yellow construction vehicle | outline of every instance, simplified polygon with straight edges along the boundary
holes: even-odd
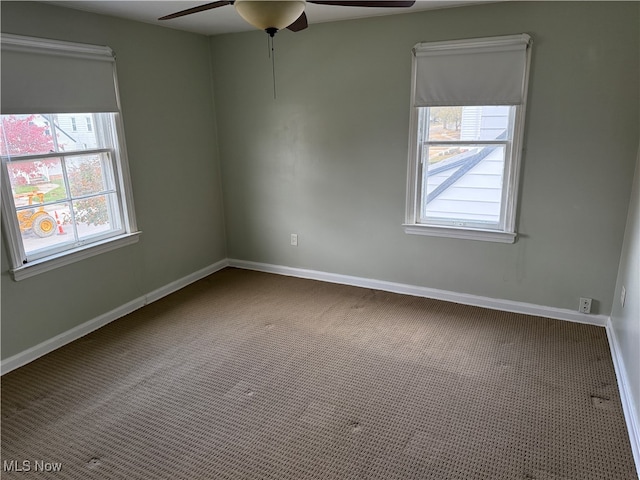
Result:
[[[36,196],[40,204],[37,209],[19,210],[18,216],[20,231],[25,232],[31,231],[41,238],[48,237],[54,235],[56,231],[57,222],[51,215],[44,210],[44,193],[40,192],[26,194],[28,197],[28,203],[31,207]]]

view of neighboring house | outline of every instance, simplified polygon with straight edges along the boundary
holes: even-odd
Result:
[[[33,149],[28,153],[49,153],[43,149],[45,145],[52,146],[54,151],[68,151],[94,149],[98,147],[98,141],[94,128],[95,121],[92,113],[66,113],[59,114],[16,115],[10,116],[19,121],[27,122],[35,127],[30,134],[30,145]],[[20,169],[14,169],[12,173],[23,178],[24,183],[29,184],[56,179],[62,177],[62,171],[59,163],[53,162],[36,162],[38,168]],[[10,130],[2,128],[3,135],[10,135],[1,143],[14,146],[19,149],[20,140],[11,138]]]
[[[96,148],[97,146],[96,137],[94,127],[95,121],[91,113],[72,114],[59,114],[51,115],[51,119],[55,124],[58,135],[57,141],[62,145],[69,146],[64,150],[78,150]]]
[[[431,220],[444,219],[457,219],[461,222],[470,221],[492,224],[498,223],[500,218],[506,147],[502,144],[478,145],[472,143],[478,141],[503,140],[509,121],[509,108],[497,106],[466,106],[461,108],[460,121],[446,126],[437,117],[429,116],[429,139],[434,140],[452,139],[459,142],[449,148],[438,146],[431,148],[434,152],[424,152],[429,161],[423,180],[423,187],[426,191],[426,201],[423,207],[422,216]],[[452,152],[456,154],[439,160]],[[429,150],[428,143],[424,150]]]

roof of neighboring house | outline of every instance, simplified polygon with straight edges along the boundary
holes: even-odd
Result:
[[[429,218],[455,218],[461,214],[468,220],[494,223],[499,221],[503,179],[504,163],[501,146],[487,146],[479,151],[464,152],[448,159],[431,165],[428,170],[426,203]]]

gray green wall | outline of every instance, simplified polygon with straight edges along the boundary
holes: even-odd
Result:
[[[628,211],[626,226],[611,314],[611,324],[617,340],[621,358],[627,373],[627,378],[631,399],[636,428],[640,428],[640,362],[640,145],[639,143],[631,200]],[[620,300],[623,286],[626,291],[624,307]],[[640,435],[640,431],[635,431],[636,435]]]
[[[510,2],[315,25],[299,34],[284,31],[275,36],[278,98],[273,100],[270,65],[264,33],[256,32],[211,37],[213,74],[229,258],[240,259],[384,280],[573,310],[577,309],[579,297],[593,297],[593,313],[610,315],[639,139],[638,83],[639,79],[639,4],[635,2]],[[405,205],[411,47],[419,42],[521,33],[528,32],[534,40],[518,220],[519,240],[513,245],[409,235],[402,231]],[[289,246],[289,233],[299,233],[299,247]]]
[[[640,396],[640,347],[640,221],[640,145],[634,178],[632,199],[629,209],[627,223],[612,309],[611,322],[617,340],[621,358],[627,373],[628,386],[632,397],[636,425],[640,428],[640,412],[639,408]],[[624,307],[620,300],[623,285],[626,291]]]
[[[120,306],[132,300],[226,258],[226,251],[210,72],[209,44],[206,37],[138,23],[30,2],[3,2],[1,6],[2,32],[36,36],[62,40],[109,45],[116,53],[124,123],[138,224],[143,233],[138,243],[18,282],[13,281],[8,272],[9,264],[4,246],[2,254],[2,358],[7,358]]]
[[[10,279],[6,252],[2,252],[2,359],[15,354],[227,257],[371,278],[575,310],[580,295],[595,298],[594,313],[611,314],[639,140],[639,4],[635,2],[510,2],[317,25],[296,34],[284,30],[276,38],[277,100],[272,97],[271,68],[263,32],[222,35],[213,38],[36,3],[2,2],[2,32],[109,45],[117,52],[120,86],[137,216],[143,235],[139,243],[19,282]],[[531,33],[534,42],[518,225],[521,236],[515,245],[408,235],[403,233],[409,112],[410,49],[416,42],[519,33]],[[289,233],[299,233],[299,247],[289,246]]]

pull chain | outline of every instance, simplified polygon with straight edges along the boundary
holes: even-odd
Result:
[[[274,38],[274,36],[269,36],[270,48],[270,55],[272,62],[272,73],[273,87],[274,101],[276,98],[276,81],[275,60]]]

